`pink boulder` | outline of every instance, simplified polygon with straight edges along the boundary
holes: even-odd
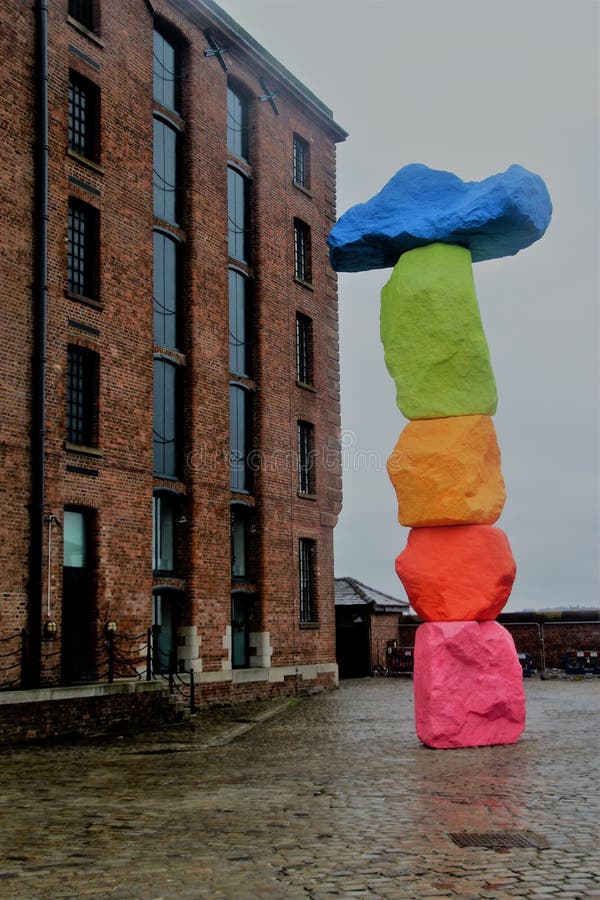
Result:
[[[413,609],[426,621],[494,620],[502,610],[510,594],[516,573],[516,567],[508,539],[502,530],[490,525],[457,525],[449,526],[415,528],[410,531],[406,547],[396,560],[396,571],[404,586]]]
[[[423,624],[417,629],[414,653],[414,680],[415,720],[418,737],[426,745],[433,748],[462,748],[515,743],[525,728],[525,702],[522,671],[510,632],[496,622],[468,622],[432,622]]]

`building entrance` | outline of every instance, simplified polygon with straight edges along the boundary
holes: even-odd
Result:
[[[160,593],[155,593],[153,597],[153,671],[158,674],[166,674],[171,669],[176,670],[177,664],[176,660],[177,654],[177,632],[181,594],[176,591],[164,591]]]
[[[96,610],[92,555],[90,551],[90,516],[83,510],[65,510],[63,524],[63,578],[61,644],[61,681],[65,683],[94,680],[97,676],[96,665]]]

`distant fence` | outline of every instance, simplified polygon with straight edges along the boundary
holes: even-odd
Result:
[[[524,616],[520,614],[503,614],[498,619],[499,623],[511,633],[518,653],[527,653],[533,657],[536,669],[540,672],[555,668],[559,669],[563,668],[564,654],[570,651],[600,651],[600,617],[560,619],[541,615]],[[399,646],[413,647],[416,630],[421,621],[414,617],[402,621],[399,625]]]

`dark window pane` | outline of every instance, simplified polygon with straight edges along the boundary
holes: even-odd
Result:
[[[239,386],[231,385],[230,390],[230,455],[231,489],[245,492],[250,490],[251,483],[248,462],[248,456],[251,445],[251,423],[250,416],[251,408],[250,399],[247,391]]]
[[[180,103],[181,62],[179,49],[172,44],[159,32],[155,31],[153,46],[153,96],[157,102],[168,108],[179,111]]]
[[[97,158],[96,145],[96,130],[98,114],[98,91],[96,85],[71,72],[69,86],[68,135],[69,148],[87,158],[92,160]]]
[[[167,494],[158,493],[153,496],[153,571],[158,572],[173,572],[175,568],[175,498]]]
[[[249,639],[250,617],[249,600],[247,596],[239,594],[232,594],[232,626],[231,630],[232,650],[232,664],[233,668],[246,668],[249,663]]]
[[[179,223],[179,176],[179,133],[163,121],[155,117],[154,122],[154,214],[165,221],[175,224]]]
[[[298,184],[306,188],[310,187],[309,150],[309,146],[307,142],[297,135],[294,135],[293,148],[293,180]]]
[[[69,14],[88,30],[93,31],[95,23],[94,20],[94,0],[69,0],[68,9]]]
[[[244,507],[237,507],[231,509],[231,574],[233,578],[245,578],[247,573],[246,562],[247,536],[247,520]]]
[[[179,430],[180,410],[180,392],[178,367],[164,360],[154,360],[154,431],[153,435],[154,455],[154,474],[175,477],[179,474],[180,440]]]
[[[228,167],[228,221],[229,243],[229,256],[235,259],[247,262],[248,252],[248,181],[240,172]]]
[[[68,246],[67,250],[68,288],[71,292],[88,297],[97,297],[96,275],[97,267],[98,241],[97,216],[96,210],[86,204],[72,199],[69,204],[68,221]]]
[[[298,313],[296,319],[296,350],[297,372],[297,379],[301,384],[313,385],[313,341],[312,330],[313,324],[310,318],[302,314]]]
[[[314,428],[312,424],[304,421],[298,421],[298,465],[299,493],[310,494],[315,493],[315,470],[314,447]]]
[[[170,591],[162,593],[158,593],[153,596],[153,614],[152,667],[154,672],[165,674],[169,672],[176,663],[177,645],[178,612],[182,597],[178,592]]]
[[[301,280],[309,283],[312,279],[311,264],[311,250],[310,227],[301,221],[295,218],[294,223],[294,255],[295,277]]]
[[[299,585],[300,607],[300,622],[317,622],[315,595],[315,541],[307,539],[300,539],[299,544]]]
[[[230,351],[230,371],[234,374],[251,377],[250,365],[251,355],[249,317],[249,291],[248,280],[238,272],[230,269],[229,274],[229,329]]]
[[[159,345],[177,349],[179,345],[180,295],[179,260],[180,247],[179,243],[160,232],[154,231],[154,342]]]
[[[248,101],[228,86],[227,97],[227,148],[229,153],[233,155],[248,161],[249,141],[248,112]]]
[[[88,446],[94,446],[96,442],[98,359],[97,354],[84,348],[71,345],[68,349],[67,368],[67,399],[66,422],[66,438],[68,442],[79,445]]]

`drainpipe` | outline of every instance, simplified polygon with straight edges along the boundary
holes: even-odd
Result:
[[[31,442],[32,450],[31,471],[32,475],[30,572],[27,638],[27,666],[22,680],[28,687],[39,685],[41,673],[41,627],[43,600],[43,566],[45,518],[45,458],[46,372],[48,273],[48,163],[49,159],[48,60],[48,0],[39,0],[36,10],[36,73],[35,78],[36,100],[35,183],[35,207],[36,221],[34,309],[34,347],[32,365],[32,415]]]

